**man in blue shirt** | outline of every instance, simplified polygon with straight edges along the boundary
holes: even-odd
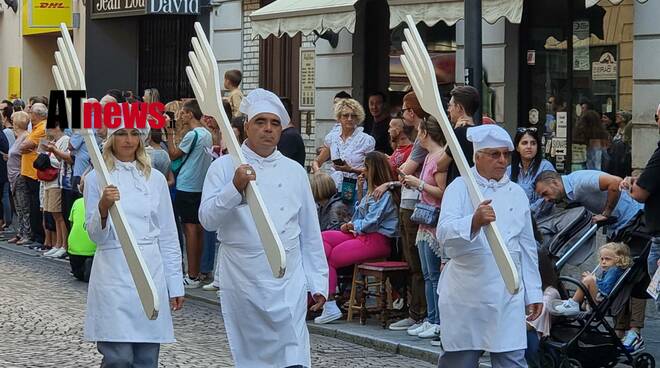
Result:
[[[184,160],[179,169],[176,179],[176,191],[174,205],[183,226],[188,266],[187,274],[184,278],[184,287],[189,288],[197,288],[201,286],[199,277],[202,254],[202,243],[203,229],[199,220],[198,213],[201,201],[202,188],[207,171],[213,158],[206,152],[212,147],[212,135],[200,122],[202,115],[198,102],[194,100],[189,100],[184,103],[179,113],[178,119],[181,123],[189,125],[192,129],[187,132],[177,147],[172,133],[167,135],[169,157],[173,161],[179,158]]]
[[[630,223],[642,210],[642,205],[631,198],[629,193],[619,191],[619,184],[623,179],[597,170],[581,170],[563,176],[553,171],[544,171],[538,177],[535,184],[535,191],[547,201],[556,202],[566,199],[570,203],[578,202],[594,214],[593,219],[594,223],[603,221],[610,217],[616,217],[616,222],[608,227],[608,237],[612,238],[616,233]]]

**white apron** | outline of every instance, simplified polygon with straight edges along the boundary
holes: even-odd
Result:
[[[255,224],[248,207],[241,203],[242,198],[231,182],[236,169],[230,157],[222,157],[213,162],[206,177],[200,210],[200,221],[207,230],[216,230],[222,245],[219,250],[218,263],[221,308],[231,350],[236,367],[270,367],[279,368],[295,365],[311,366],[309,335],[305,321],[308,291],[327,296],[328,280],[328,269],[323,248],[315,204],[312,197],[307,175],[299,164],[283,156],[277,151],[267,158],[260,157],[243,145],[242,149],[248,161],[256,171],[257,183],[269,213],[283,243],[287,258],[286,275],[279,280],[273,277],[257,233]]]
[[[446,190],[441,208],[440,219],[437,232],[439,242],[443,245],[450,260],[440,276],[438,287],[441,334],[444,351],[483,350],[490,352],[507,352],[526,348],[525,305],[542,301],[540,278],[538,267],[536,243],[532,233],[530,212],[527,197],[520,187],[506,178],[497,183],[493,181],[489,183],[475,172],[485,199],[493,199],[492,205],[496,213],[498,226],[517,269],[521,282],[519,292],[512,296],[506,288],[484,234],[481,230],[476,237],[470,240],[471,221],[474,210],[462,178],[456,179]]]
[[[90,238],[98,244],[89,281],[84,337],[87,341],[170,343],[175,341],[168,298],[184,295],[181,267],[181,256],[171,203],[165,177],[156,170],[152,170],[148,181],[123,163],[111,172],[112,181],[119,188],[122,206],[146,264],[156,286],[159,298],[159,314],[156,320],[147,320],[122,250],[109,218],[105,229],[101,230],[98,209],[100,194],[94,170],[87,176],[85,185],[86,225]]]

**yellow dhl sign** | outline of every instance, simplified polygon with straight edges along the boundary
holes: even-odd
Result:
[[[23,2],[23,35],[41,34],[46,33],[59,32],[59,23],[65,23],[68,27],[72,27],[73,19],[73,0],[28,0]]]

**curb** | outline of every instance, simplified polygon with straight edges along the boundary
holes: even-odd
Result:
[[[366,334],[350,333],[325,325],[319,325],[312,323],[307,324],[310,333],[339,339],[340,340],[356,344],[377,350],[389,353],[396,354],[428,362],[434,364],[438,363],[439,352],[430,351],[425,350],[405,344],[379,339]]]

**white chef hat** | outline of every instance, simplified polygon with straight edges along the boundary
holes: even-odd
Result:
[[[513,143],[510,136],[506,130],[499,126],[488,124],[469,128],[466,135],[468,140],[473,143],[474,152],[484,149],[491,148],[497,148],[506,147],[509,151],[513,151],[514,149]]]
[[[143,142],[149,137],[150,129],[149,121],[151,117],[147,117],[147,121],[144,128],[137,128],[136,124],[131,128],[127,128],[122,112],[121,118],[121,122],[119,126],[115,128],[108,128],[107,132],[107,136],[109,137],[116,132],[121,129],[137,129],[140,133],[141,139],[142,137]],[[121,105],[123,110],[123,104],[119,104]]]
[[[289,124],[290,118],[287,111],[278,96],[268,90],[257,88],[252,91],[242,99],[239,109],[239,111],[247,115],[249,121],[259,114],[264,113],[271,113],[278,116],[282,125],[285,126]]]

